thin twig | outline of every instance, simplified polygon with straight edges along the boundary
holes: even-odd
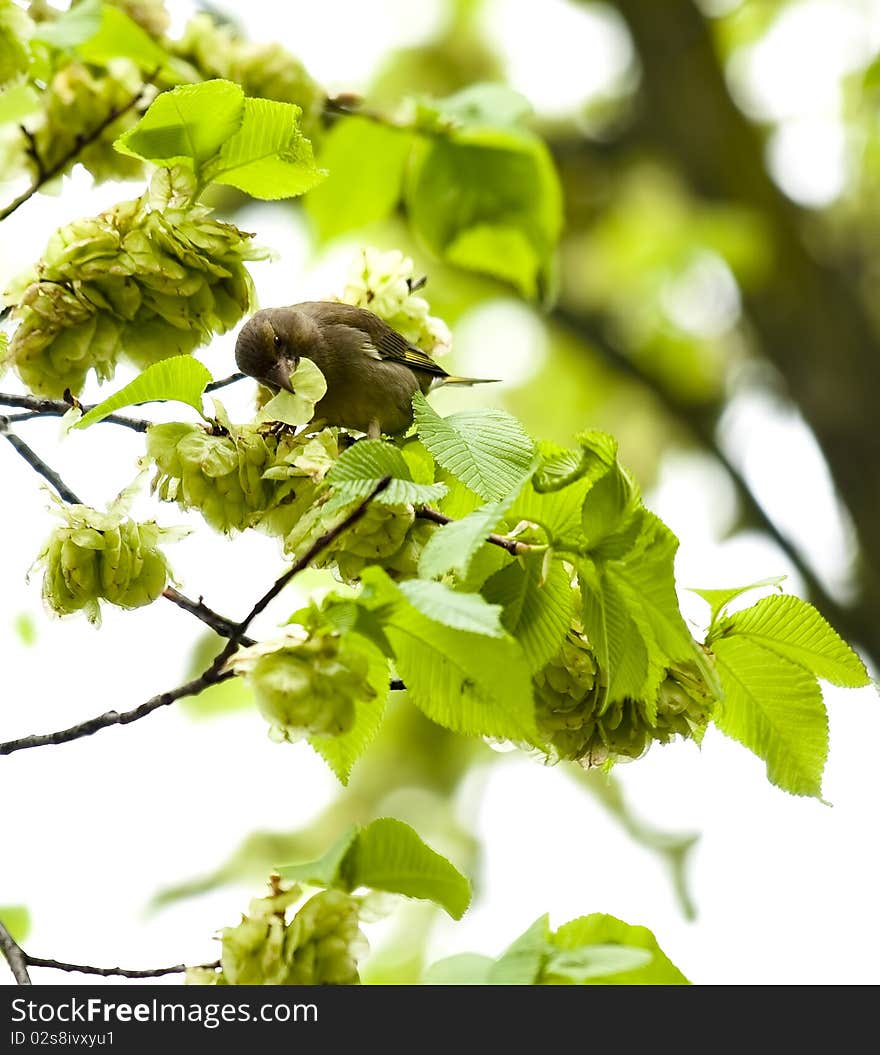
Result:
[[[163,592],[162,596],[198,619],[213,630],[220,636],[227,638],[237,633],[238,623],[214,611],[204,604],[201,596],[196,602],[173,587],[169,586]],[[254,643],[253,639],[246,637],[239,637],[239,643],[248,646]]]
[[[0,222],[6,219],[28,200],[48,182],[63,171],[80,153],[84,148],[97,140],[109,126],[120,117],[137,106],[143,99],[150,80],[149,78],[128,101],[120,107],[114,107],[98,125],[89,132],[77,136],[72,147],[67,151],[51,166],[46,167],[39,156],[32,135],[24,130],[29,142],[29,154],[33,157],[37,170],[37,176],[28,189],[0,211]]]
[[[109,967],[105,968],[88,965],[73,964],[51,959],[36,957],[25,953],[26,964],[32,967],[39,967],[104,977],[119,976],[134,979],[139,979],[160,977],[178,973],[183,973],[190,969],[187,965],[180,964],[167,967],[147,969],[131,969],[119,967]],[[195,969],[217,969],[221,966],[219,960],[214,962],[198,965]]]
[[[231,628],[226,646],[201,674],[182,685],[152,697],[134,709],[124,712],[110,711],[81,723],[53,733],[30,735],[0,744],[0,756],[31,748],[60,744],[88,736],[108,727],[129,724],[142,718],[185,697],[196,695],[208,687],[230,679],[235,674],[225,668],[227,660],[246,639],[246,633],[252,622],[284,588],[294,576],[306,568],[318,555],[364,516],[371,501],[389,486],[391,478],[385,476],[349,515],[315,541],[303,556],[292,565],[254,605],[245,617]]]
[[[531,551],[535,547],[531,545],[506,536],[491,533],[486,536],[486,541],[505,550],[512,556],[519,556]],[[430,507],[425,506],[416,510],[416,516],[439,525],[446,525],[452,523],[454,519]]]
[[[204,390],[206,392],[212,392],[237,382],[248,376],[241,372],[237,372],[219,380],[209,383]]]
[[[62,417],[71,410],[71,404],[62,400],[43,399],[38,397],[0,392],[0,405],[26,409],[30,414],[16,416],[16,420],[24,420],[28,417]],[[95,424],[106,423],[119,425],[143,434],[154,423],[144,419],[137,419],[111,413]],[[82,406],[82,410],[84,414],[91,410],[92,406]]]
[[[19,437],[8,429],[8,419],[0,415],[0,435],[4,436],[20,456],[40,475],[50,483],[64,501],[73,504],[82,504],[76,494],[69,488],[55,471],[49,466]]]
[[[4,925],[0,921],[0,949],[8,963],[17,985],[32,985],[27,969],[27,956]]]

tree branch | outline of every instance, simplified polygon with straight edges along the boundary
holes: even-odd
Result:
[[[236,634],[238,623],[214,611],[204,604],[201,596],[196,602],[173,587],[169,586],[163,592],[162,596],[201,621],[222,637],[228,638]],[[238,639],[242,645],[249,645],[255,642],[250,638],[242,637]]]
[[[318,555],[364,516],[371,501],[389,486],[391,478],[386,476],[345,518],[315,541],[301,558],[294,563],[253,606],[244,619],[230,627],[226,646],[201,674],[182,685],[152,697],[134,709],[124,712],[110,711],[81,723],[53,733],[30,735],[0,744],[0,756],[31,748],[60,744],[92,735],[102,729],[118,725],[127,725],[185,697],[195,695],[212,685],[228,680],[234,676],[233,672],[224,669],[227,660],[246,639],[246,633],[251,623],[285,587],[294,576],[306,568]]]
[[[20,395],[8,393],[0,393],[0,405],[26,409],[29,414],[16,416],[16,420],[37,417],[62,417],[71,410],[73,404],[60,400],[51,400],[28,395]],[[106,423],[119,425],[144,434],[153,423],[144,419],[137,419],[111,413],[95,424]],[[84,405],[81,410],[86,413],[93,407]]]
[[[20,456],[40,475],[49,482],[63,500],[72,504],[82,504],[80,499],[64,482],[57,473],[40,458],[31,448],[14,433],[8,430],[8,418],[0,416],[0,435],[5,437]]]
[[[97,140],[110,125],[120,117],[137,106],[143,99],[147,88],[153,78],[149,78],[123,106],[112,108],[105,117],[90,132],[77,135],[71,148],[62,155],[53,165],[46,167],[39,156],[32,134],[23,128],[22,130],[29,142],[28,152],[37,167],[37,176],[29,188],[0,211],[0,222],[6,219],[28,200],[48,182],[63,171],[81,152],[84,148]]]
[[[236,372],[222,379],[209,383],[204,390],[206,393],[218,390],[241,380],[248,376],[240,372]]]
[[[492,533],[486,536],[486,541],[505,550],[512,556],[520,556],[535,548],[531,545],[506,536]],[[452,523],[454,519],[428,506],[424,506],[416,510],[416,516],[439,525],[445,525]]]
[[[27,956],[4,925],[0,921],[0,949],[9,965],[17,985],[32,985],[27,968],[28,963]]]
[[[147,969],[131,969],[119,967],[109,967],[105,968],[88,965],[71,964],[53,959],[40,958],[24,953],[26,964],[32,967],[40,967],[104,977],[119,976],[134,979],[139,979],[159,977],[177,973],[183,973],[189,969],[188,965],[180,964],[167,967]],[[198,965],[198,969],[217,969],[220,965],[219,960],[214,962]]]

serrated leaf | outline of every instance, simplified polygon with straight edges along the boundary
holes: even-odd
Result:
[[[582,541],[581,518],[584,499],[591,484],[587,478],[580,478],[563,488],[547,493],[538,493],[534,488],[531,480],[527,482],[509,511],[508,522],[512,526],[521,521],[538,525],[549,543],[555,548],[579,549]]]
[[[714,624],[719,614],[734,600],[740,596],[752,590],[772,586],[778,587],[781,591],[781,585],[788,576],[783,575],[766,578],[744,586],[728,588],[712,589],[689,588],[690,592],[694,593],[701,597],[711,606],[711,617],[710,622]]]
[[[390,476],[392,481],[385,491],[378,495],[376,500],[385,504],[422,504],[439,501],[447,492],[443,483],[417,484],[412,479],[409,467],[402,453],[394,444],[379,440],[361,439],[344,451],[326,477],[327,481],[342,496],[353,499],[362,498],[369,494],[384,477]]]
[[[327,388],[326,379],[314,361],[306,357],[302,357],[290,378],[292,392],[282,389],[263,406],[255,418],[257,422],[279,421],[294,426],[304,425],[313,419],[315,404],[325,395]]]
[[[494,962],[490,957],[474,953],[463,953],[448,957],[436,962],[429,967],[423,976],[421,984],[426,985],[480,985],[487,984],[488,973]]]
[[[348,631],[345,636],[345,647],[356,649],[367,657],[369,665],[367,679],[375,695],[372,699],[358,700],[355,706],[355,719],[351,728],[340,736],[313,736],[308,738],[309,744],[326,762],[343,785],[347,785],[354,766],[369,746],[377,734],[384,718],[388,694],[389,676],[389,662],[377,646],[361,635]]]
[[[611,536],[623,530],[636,512],[640,504],[638,492],[630,476],[619,464],[615,463],[597,478],[587,492],[582,509],[582,546],[586,549],[594,549]]]
[[[555,977],[549,966],[545,971],[546,981],[559,981],[564,977],[587,984],[628,984],[667,985],[690,984],[687,978],[664,954],[652,932],[647,928],[628,924],[610,915],[596,913],[570,921],[557,930],[552,940],[557,952],[556,964],[564,965],[568,962],[568,970]],[[612,969],[603,975],[581,974],[580,979],[576,979],[578,960],[582,954],[588,964],[591,950],[603,956],[611,954],[610,946],[616,946],[622,953],[641,952],[649,954],[650,960],[641,966],[624,967],[609,963]],[[574,958],[566,961],[565,954]]]
[[[533,442],[514,417],[500,410],[462,412],[441,418],[418,391],[413,398],[414,417],[419,437],[436,462],[482,498],[489,501],[500,501],[520,487],[531,472],[534,453]]]
[[[245,106],[244,91],[237,85],[227,80],[215,79],[192,85],[181,85],[158,95],[138,123],[123,133],[113,145],[121,153],[165,166],[188,164],[198,171],[210,159],[235,135],[242,123]]]
[[[222,144],[215,158],[205,166],[205,179],[233,186],[256,198],[271,200],[298,196],[313,188],[325,178],[327,172],[316,165],[310,141],[303,135],[298,123],[302,110],[294,104],[259,98],[244,98],[239,126]]]
[[[540,917],[499,956],[488,972],[487,983],[497,985],[531,985],[536,984],[541,974],[543,964],[549,948],[550,936],[549,916],[546,914]]]
[[[582,432],[577,438],[580,445],[580,450],[570,450],[546,441],[539,445],[542,461],[533,478],[534,489],[539,493],[548,493],[562,489],[581,479],[591,484],[601,477],[616,461],[618,442],[609,434],[595,430]]]
[[[828,751],[828,720],[821,692],[816,679],[790,660],[741,636],[718,638],[712,646],[724,695],[716,706],[714,722],[722,732],[743,744],[766,763],[768,780],[792,794],[821,797],[821,782]]]
[[[315,860],[299,863],[290,863],[279,865],[274,869],[282,878],[325,888],[346,886],[344,867],[349,852],[362,831],[357,825],[353,825],[337,840],[323,856]]]
[[[419,559],[419,574],[426,578],[440,577],[451,571],[462,577],[466,576],[475,555],[502,518],[511,501],[486,504],[459,520],[455,520],[433,532],[424,547]]]
[[[0,920],[6,928],[15,942],[20,943],[26,938],[31,926],[31,919],[29,910],[25,906],[15,905],[13,906],[0,906]]]
[[[178,355],[149,366],[131,382],[86,413],[74,424],[72,428],[86,428],[122,408],[145,403],[171,400],[187,404],[202,414],[202,395],[206,386],[212,381],[212,376],[204,365],[190,355]]]
[[[816,677],[842,687],[861,687],[870,683],[870,678],[862,661],[813,606],[794,595],[765,597],[751,607],[732,616],[724,624],[724,636],[736,635],[747,639],[794,662]]]
[[[428,580],[412,579],[399,584],[400,592],[413,607],[428,618],[448,627],[491,637],[505,637],[505,631],[501,623],[501,607],[487,602],[483,596],[454,590],[442,583]]]
[[[318,237],[325,241],[383,219],[391,213],[400,198],[404,166],[414,141],[411,134],[363,118],[348,117],[337,122],[326,135],[321,146],[320,163],[328,172],[327,178],[309,194],[304,203],[305,210],[317,231]],[[358,173],[355,179],[350,178],[352,171]]]
[[[80,58],[87,62],[102,65],[114,59],[123,58],[131,60],[144,70],[155,71],[167,66],[171,57],[142,27],[119,8],[106,2],[100,9],[100,20],[95,32],[77,45],[75,49]]]
[[[454,919],[461,919],[468,907],[471,896],[470,882],[447,859],[429,847],[409,825],[392,818],[379,818],[361,830],[348,851],[343,867],[349,890],[363,887],[400,894],[408,897],[431,901],[440,906]]]
[[[381,612],[385,634],[391,647],[398,672],[406,684],[411,701],[436,723],[463,734],[532,742],[536,736],[530,671],[520,647],[512,638],[477,634],[447,626],[430,618],[409,602],[404,593],[378,567],[367,567],[361,576],[365,587],[361,602]]]
[[[544,580],[544,554],[540,553],[522,557],[503,568],[485,582],[482,592],[487,601],[503,607],[502,621],[504,626],[520,643],[530,668],[534,672],[540,670],[558,650],[570,626],[575,595],[568,572],[559,560],[551,560]]]

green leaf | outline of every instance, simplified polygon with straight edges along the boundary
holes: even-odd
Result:
[[[397,670],[406,683],[410,699],[430,718],[438,724],[464,734],[532,742],[536,736],[530,671],[519,645],[511,638],[485,636],[447,626],[428,617],[411,604],[404,593],[377,566],[364,569],[362,603],[381,613],[383,628],[393,652]]]
[[[124,154],[169,167],[180,164],[188,164],[198,172],[211,159],[235,136],[242,124],[245,110],[245,92],[237,85],[227,80],[215,79],[192,85],[181,85],[158,95],[139,122],[120,136],[114,143],[115,148]]]
[[[205,168],[204,179],[233,186],[256,198],[270,200],[298,196],[313,188],[325,178],[326,172],[316,166],[310,141],[303,135],[299,125],[302,109],[294,104],[259,98],[245,98],[238,126],[223,142],[218,154]]]
[[[814,676],[842,687],[861,687],[870,684],[870,678],[862,661],[813,606],[797,597],[789,595],[765,597],[753,606],[730,617],[718,631],[725,636],[737,635],[780,655],[798,665]]]
[[[346,856],[344,870],[349,889],[354,890],[361,887],[401,894],[408,897],[429,900],[441,906],[454,919],[460,919],[467,909],[471,898],[470,883],[447,859],[429,847],[409,825],[392,818],[379,818],[361,830]]]
[[[290,379],[293,392],[281,390],[262,407],[256,417],[257,422],[279,421],[294,426],[304,425],[313,419],[315,404],[323,397],[327,389],[326,378],[312,359],[302,356]]]
[[[413,139],[411,134],[359,117],[346,117],[335,124],[323,140],[319,161],[329,176],[307,196],[304,207],[321,241],[326,241],[350,231],[384,219],[391,213],[400,198],[405,162],[412,148]]]
[[[325,478],[341,496],[358,500],[369,494],[385,476],[390,476],[393,480],[386,490],[376,497],[378,502],[386,504],[422,504],[438,501],[446,492],[446,487],[442,483],[418,484],[413,481],[409,467],[401,451],[394,444],[379,440],[362,439],[344,451]]]
[[[0,92],[0,126],[7,123],[20,121],[27,116],[40,108],[40,97],[32,85],[24,81]]]
[[[820,688],[815,678],[787,658],[739,635],[716,639],[712,646],[724,694],[716,707],[714,720],[719,729],[748,748],[766,763],[768,780],[792,794],[821,797],[821,781],[828,750],[828,722]]]
[[[587,478],[583,477],[558,490],[540,494],[533,486],[532,481],[527,482],[509,511],[508,522],[512,526],[523,521],[536,525],[542,530],[544,537],[540,541],[545,541],[555,548],[563,548],[580,551],[582,541],[581,519],[583,503],[591,483]]]
[[[562,981],[574,984],[581,984],[645,967],[653,960],[652,954],[646,950],[611,944],[596,944],[569,951],[556,951],[549,956],[544,971],[546,984]]]
[[[536,984],[540,976],[544,960],[548,952],[550,937],[549,916],[545,914],[537,919],[525,932],[516,939],[510,945],[492,965],[487,975],[487,983],[497,985],[529,985]]]
[[[510,501],[486,504],[459,520],[455,520],[434,532],[426,543],[419,559],[419,574],[426,578],[439,577],[451,571],[462,577],[466,576],[475,555],[502,518]]]
[[[275,869],[282,878],[325,888],[347,886],[345,878],[345,863],[349,853],[363,830],[354,824],[339,838],[321,858],[307,862],[279,865]]]
[[[594,430],[582,432],[577,438],[580,445],[580,450],[570,450],[546,441],[539,444],[541,463],[533,479],[534,489],[539,493],[547,493],[563,489],[584,478],[590,485],[603,476],[616,461],[618,444],[616,440],[609,434]]]
[[[426,971],[421,984],[428,985],[480,985],[487,984],[488,973],[494,962],[490,957],[473,953],[463,953],[445,958],[432,964]]]
[[[716,589],[707,589],[689,588],[691,592],[701,597],[711,606],[711,623],[714,624],[721,612],[734,600],[743,594],[752,590],[771,586],[780,587],[787,576],[781,575],[767,578],[744,586],[739,587]]]
[[[526,97],[503,83],[487,82],[477,82],[445,98],[422,97],[416,99],[416,127],[430,132],[464,126],[502,127],[515,127],[522,124],[523,120],[532,114],[533,109]]]
[[[173,400],[187,404],[202,414],[202,393],[212,379],[211,374],[204,365],[190,355],[178,355],[149,366],[131,382],[86,413],[73,427],[85,428],[103,419],[121,408],[150,402]]]
[[[410,605],[429,619],[448,627],[491,637],[505,637],[505,631],[501,624],[501,606],[489,603],[482,595],[455,591],[441,582],[413,579],[399,583],[399,589]]]
[[[467,126],[417,145],[409,168],[404,197],[414,230],[433,253],[457,265],[492,275],[517,287],[525,296],[533,296],[546,290],[552,259],[562,223],[562,201],[558,177],[549,150],[539,138],[520,129]]]
[[[26,938],[31,926],[31,919],[29,910],[25,906],[16,905],[14,906],[0,906],[0,920],[9,932],[14,941],[21,942]]]
[[[354,723],[348,731],[339,736],[313,736],[308,739],[309,744],[327,763],[343,785],[347,785],[354,765],[363,754],[375,737],[383,721],[388,694],[389,674],[389,662],[376,645],[360,634],[349,631],[345,636],[345,646],[363,653],[368,659],[368,681],[375,694],[373,698],[356,702]]]
[[[501,410],[486,410],[457,413],[441,419],[421,394],[417,392],[413,400],[415,421],[419,438],[440,465],[481,497],[489,501],[500,501],[522,485],[532,468],[534,445],[517,420]]]
[[[170,56],[142,27],[119,8],[106,2],[100,10],[100,22],[95,32],[74,47],[77,53],[85,62],[103,65],[116,58],[127,58],[144,70],[155,71],[168,65]]]
[[[571,624],[574,595],[569,573],[560,561],[552,560],[544,573],[544,554],[539,553],[522,557],[503,568],[487,580],[483,588],[483,595],[489,602],[503,606],[502,622],[504,626],[520,643],[531,671],[539,671],[558,650]]]
[[[576,981],[574,975],[581,973],[581,980],[587,984],[630,984],[667,985],[690,984],[687,978],[664,954],[651,931],[645,927],[630,925],[612,916],[596,913],[570,921],[557,930],[551,941],[558,951],[556,963],[568,969],[559,973]],[[612,970],[601,976],[588,976],[578,971],[577,965],[582,953],[587,963],[591,949],[596,951],[595,964],[599,962],[598,957],[608,955],[610,945],[618,946],[622,952],[642,950],[650,954],[650,961],[641,966],[626,967],[609,963]],[[547,981],[555,981],[548,966],[545,973]],[[576,954],[576,958],[567,961],[563,953]]]
[[[82,2],[74,5],[56,18],[37,23],[31,38],[59,49],[73,48],[95,34],[100,26],[102,14],[102,0],[82,0]]]
[[[586,495],[582,509],[582,544],[585,549],[594,549],[609,537],[626,528],[639,508],[640,502],[638,490],[628,472],[616,462],[593,483]]]

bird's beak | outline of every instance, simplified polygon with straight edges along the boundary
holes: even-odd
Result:
[[[297,363],[284,358],[279,358],[273,365],[267,374],[265,380],[281,389],[294,393],[291,381],[292,375],[294,373]]]

